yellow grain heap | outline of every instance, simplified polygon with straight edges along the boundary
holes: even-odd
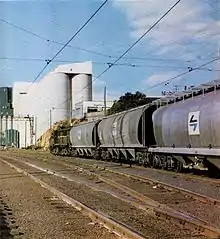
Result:
[[[49,145],[51,137],[52,137],[52,133],[57,130],[64,127],[66,128],[72,126],[76,124],[78,124],[83,121],[85,121],[84,119],[78,120],[80,119],[73,119],[69,120],[62,120],[58,122],[57,122],[42,135],[37,141],[37,147],[41,148],[45,150],[47,150],[49,149]]]

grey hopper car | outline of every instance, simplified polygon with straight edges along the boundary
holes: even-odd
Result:
[[[133,161],[137,163],[159,168],[168,169],[179,171],[185,166],[190,167],[208,168],[211,173],[216,172],[219,176],[220,162],[220,81],[218,86],[216,82],[210,83],[204,91],[204,85],[199,88],[198,92],[190,91],[191,93],[183,93],[177,96],[173,97],[171,101],[165,98],[159,100],[167,101],[167,105],[158,107],[158,101],[152,103],[116,114],[108,116],[98,121],[83,123],[72,127],[66,139],[61,135],[55,140],[51,149],[57,153],[68,152],[68,154],[73,156],[94,157],[102,160]]]
[[[94,121],[88,122],[73,126],[70,131],[71,152],[72,157],[73,156],[81,156],[79,155],[86,156],[95,156],[97,146],[98,146],[99,141],[97,135],[97,125],[100,121],[99,119],[98,121]]]
[[[210,92],[204,95],[202,94],[199,96],[159,108],[153,115],[154,128],[154,132],[158,148],[150,150],[155,153],[164,153],[167,155],[172,154],[186,165],[186,164],[191,162],[196,163],[201,163],[209,167],[214,164],[216,168],[220,168],[220,158],[219,160],[220,152],[220,90]]]
[[[152,113],[157,107],[153,105],[146,105],[141,107],[136,108],[123,112],[113,115],[107,117],[101,120],[101,121],[98,125],[98,135],[100,143],[101,153],[101,157],[104,159],[110,158],[114,159],[118,159],[122,158],[126,160],[136,159],[141,153],[145,150],[146,146],[155,145],[155,140],[153,132]]]

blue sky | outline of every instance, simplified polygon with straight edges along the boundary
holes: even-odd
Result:
[[[148,35],[128,53],[126,59],[122,59],[118,63],[123,65],[113,67],[94,83],[94,96],[96,100],[102,98],[104,85],[108,90],[108,99],[113,99],[128,91],[140,90],[149,95],[160,95],[162,90],[172,90],[175,84],[181,88],[185,85],[194,85],[215,79],[220,73],[216,63],[208,65],[203,69],[189,74],[170,83],[166,86],[162,84],[156,88],[154,85],[186,71],[188,67],[195,67],[207,62],[217,56],[217,52],[220,34],[220,0],[183,0],[180,4]],[[49,59],[59,50],[61,46],[24,32],[2,21],[2,19],[50,40],[65,43],[75,32],[91,15],[102,2],[98,0],[74,0],[70,1],[0,1],[0,86],[11,86],[16,81],[32,81],[45,64],[43,60]],[[104,7],[79,35],[70,43],[72,47],[67,47],[46,70],[41,77],[61,63],[56,61],[85,61],[90,60],[94,62],[93,72],[94,78],[106,68],[108,62],[112,62],[114,58],[86,52],[77,48],[81,48],[111,56],[119,56],[173,4],[176,0],[168,0],[164,1],[158,0],[111,0]],[[23,58],[42,59],[42,61],[26,60],[7,60],[2,58]],[[136,57],[145,59],[132,59]]]

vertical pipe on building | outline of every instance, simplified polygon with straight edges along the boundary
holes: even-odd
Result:
[[[8,116],[6,116],[5,129],[6,135],[5,136],[7,136],[8,132]],[[8,136],[7,138],[5,137],[6,141],[5,139],[5,145],[7,148],[8,144]]]
[[[25,120],[25,149],[27,146],[27,120]]]
[[[13,116],[11,116],[11,134],[10,138],[11,146],[14,145],[14,136],[13,123]]]
[[[37,146],[37,117],[35,115],[35,146]]]
[[[72,119],[73,115],[72,114],[73,105],[72,104],[72,78],[73,77],[69,76],[68,85],[68,91],[67,98],[68,96],[67,101],[67,106],[68,112],[67,112],[69,117],[68,118]]]
[[[20,130],[19,132],[20,128],[20,121],[17,125],[18,137],[18,143],[17,141],[18,146],[16,147],[20,148],[20,140],[21,142],[20,134]],[[19,117],[18,120],[19,122]]]
[[[33,141],[34,129],[34,117],[32,116],[27,117],[29,118],[30,130],[30,145],[33,145]]]

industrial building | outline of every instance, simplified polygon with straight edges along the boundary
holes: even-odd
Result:
[[[72,117],[72,112],[76,109],[76,105],[83,100],[84,101],[92,101],[92,62],[84,62],[82,63],[77,63],[58,66],[55,70],[46,75],[38,82],[33,83],[25,82],[15,82],[13,88],[13,100],[14,116],[17,120],[14,119],[13,128],[20,132],[20,147],[25,147],[32,144],[54,123],[61,120]]]
[[[13,126],[13,116],[12,97],[12,88],[10,87],[0,87],[0,145],[7,145],[8,142],[17,146],[19,146],[18,137],[19,139],[18,132],[14,131]]]
[[[73,118],[77,118],[77,119],[86,117],[89,120],[94,120],[105,116],[105,111],[112,107],[113,101],[100,101],[93,101],[92,92],[92,64],[90,61],[80,63],[68,64],[59,66],[51,72],[47,74],[38,82],[15,82],[13,88],[7,87],[0,88],[0,145],[23,147],[35,144],[38,138],[49,128],[56,122],[64,119]]]
[[[114,102],[112,101],[106,101],[104,105],[104,101],[82,101],[75,104],[75,109],[74,109],[72,114],[73,118],[79,119],[84,117],[89,118],[97,116],[104,116],[104,111],[110,109],[112,106]]]

